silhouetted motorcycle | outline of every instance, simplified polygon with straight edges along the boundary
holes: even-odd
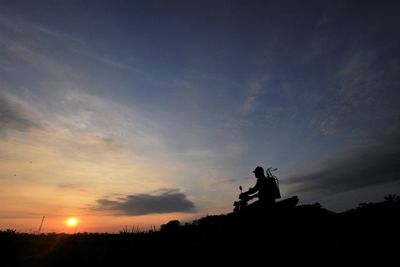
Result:
[[[248,206],[248,202],[254,198],[255,198],[255,196],[251,196],[247,194],[242,192],[242,186],[239,186],[239,188],[241,192],[239,195],[239,199],[238,201],[234,201],[234,210],[232,211],[236,212],[244,209]]]
[[[257,194],[250,196],[249,194],[245,193],[242,192],[242,186],[239,186],[240,192],[238,201],[234,201],[233,205],[234,207],[233,211],[238,212],[244,210],[249,206],[248,202],[253,199],[257,197]],[[277,199],[281,198],[279,186],[279,182],[276,176],[272,174],[272,172],[277,170],[277,168],[273,168],[271,167],[266,169],[266,178],[268,179],[272,179],[275,184],[275,189],[273,193],[275,195],[275,199]],[[299,200],[297,196],[295,196],[276,202],[275,206],[279,207],[292,207],[296,206]]]

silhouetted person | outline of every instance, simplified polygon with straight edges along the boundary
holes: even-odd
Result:
[[[248,190],[249,191],[242,193],[249,195],[251,199],[255,197],[258,197],[259,201],[259,205],[261,205],[265,207],[269,207],[274,205],[275,203],[276,194],[277,186],[273,178],[267,178],[264,173],[264,169],[262,167],[258,166],[257,166],[253,172],[255,176],[257,179],[256,185]]]

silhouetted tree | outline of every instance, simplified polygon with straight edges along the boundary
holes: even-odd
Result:
[[[172,220],[170,221],[166,224],[161,225],[160,230],[163,231],[169,231],[178,229],[180,227],[180,223],[179,220]]]
[[[399,196],[395,194],[390,194],[384,197],[385,202],[387,202],[393,204],[399,204],[400,202],[400,196]]]

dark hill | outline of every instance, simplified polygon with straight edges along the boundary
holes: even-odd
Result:
[[[157,263],[161,260],[163,264],[180,262],[188,256],[193,262],[214,263],[221,259],[225,264],[229,262],[255,264],[261,259],[265,264],[279,260],[280,264],[299,262],[305,263],[322,259],[324,263],[348,263],[349,260],[366,261],[378,259],[381,263],[395,257],[399,250],[400,198],[395,196],[389,196],[381,203],[362,203],[357,208],[341,213],[335,213],[325,209],[318,204],[304,205],[274,209],[264,212],[251,211],[204,217],[191,223],[181,225],[179,221],[171,221],[162,226],[160,231],[153,231],[138,233],[103,234],[89,233],[79,233],[74,235],[56,234],[36,235],[19,233],[9,230],[0,232],[1,266],[103,266],[114,264],[134,265],[139,262]]]

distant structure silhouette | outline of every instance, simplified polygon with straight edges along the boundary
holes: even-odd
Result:
[[[45,218],[45,216],[43,216],[39,227],[37,233],[40,234],[42,229]]]

